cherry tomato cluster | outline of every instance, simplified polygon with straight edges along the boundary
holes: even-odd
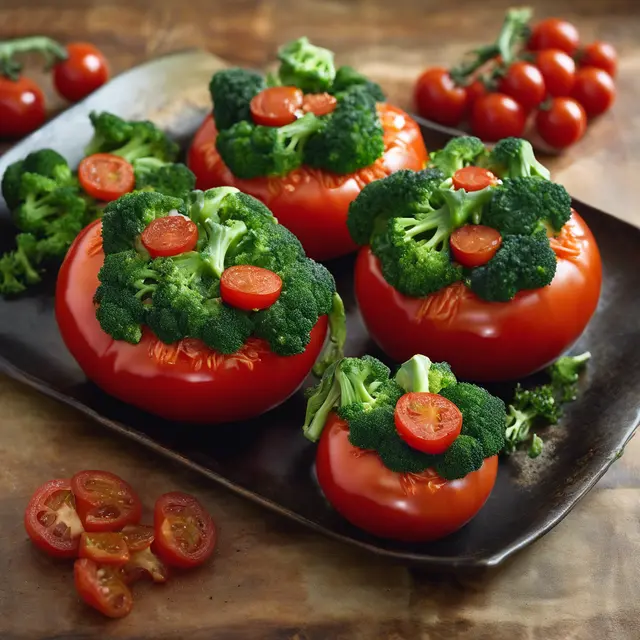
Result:
[[[52,72],[52,80],[57,93],[69,102],[76,102],[82,99],[104,84],[109,79],[110,73],[105,56],[94,46],[87,43],[71,43],[64,47],[51,39],[39,36],[0,42],[0,138],[16,139],[24,136],[41,126],[46,119],[46,109],[44,93],[37,83],[21,74],[21,65],[14,59],[17,54],[35,52],[42,54],[48,62]]]
[[[140,524],[142,509],[141,501],[132,487],[118,476],[105,471],[84,470],[77,473],[70,479],[51,480],[37,489],[26,508],[24,519],[27,534],[37,547],[54,557],[76,559],[74,566],[75,585],[79,595],[88,604],[108,617],[123,617],[131,611],[133,603],[130,585],[147,576],[156,583],[166,583],[169,574],[167,566],[185,569],[201,565],[212,555],[216,541],[216,529],[210,515],[194,497],[178,492],[164,494],[155,502],[153,526]]]
[[[538,22],[530,31],[530,36],[515,45],[517,50],[506,64],[496,44],[493,57],[451,70],[439,67],[428,69],[421,74],[415,88],[416,107],[421,116],[445,125],[455,127],[466,121],[472,133],[489,143],[509,136],[522,137],[528,134],[528,128],[552,148],[562,149],[574,144],[584,135],[589,119],[605,113],[614,103],[616,91],[614,81],[617,69],[617,55],[613,45],[598,40],[581,47],[578,30],[569,22],[554,17]]]

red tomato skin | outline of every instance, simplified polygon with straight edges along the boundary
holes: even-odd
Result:
[[[587,116],[583,107],[579,102],[571,98],[563,97],[557,97],[552,100],[548,109],[541,109],[537,112],[535,121],[537,130],[541,138],[552,147],[560,149],[570,146],[582,138],[587,128]]]
[[[519,103],[509,96],[499,93],[490,93],[475,100],[472,111],[471,120],[471,129],[476,136],[486,141],[495,141],[508,137],[521,137],[526,121],[525,109]]]
[[[280,404],[302,384],[320,353],[327,333],[327,318],[323,315],[312,330],[310,342],[305,352],[290,357],[278,356],[262,341],[253,338],[245,345],[242,355],[223,356],[210,350],[201,355],[194,342],[187,342],[180,350],[159,342],[148,329],[137,346],[114,340],[102,330],[96,318],[92,299],[98,284],[98,272],[104,259],[101,247],[101,222],[95,221],[78,235],[59,271],[55,301],[56,318],[65,344],[88,378],[109,394],[123,401],[166,419],[197,423],[215,424],[252,418]]]
[[[533,51],[544,49],[554,48],[559,49],[571,55],[575,53],[579,45],[579,33],[575,26],[567,21],[556,18],[548,18],[535,25],[530,39],[528,43],[528,48]]]
[[[466,87],[468,109],[471,110],[476,100],[483,96],[487,95],[488,91],[484,83],[479,80],[475,80]]]
[[[0,138],[15,139],[25,136],[41,126],[45,121],[46,115],[44,94],[38,85],[31,80],[23,76],[14,81],[0,75]]]
[[[422,170],[426,164],[428,156],[419,127],[416,122],[400,109],[386,104],[379,104],[378,109],[385,133],[385,151],[383,157],[371,166],[349,175],[336,175],[323,170],[301,167],[284,177],[243,180],[235,177],[221,159],[215,147],[217,132],[213,118],[208,115],[197,132],[188,153],[187,164],[197,177],[196,188],[204,190],[219,186],[232,186],[259,199],[271,210],[278,221],[294,233],[303,244],[307,256],[320,262],[355,252],[357,248],[348,231],[346,222],[349,205],[367,183],[401,169]]]
[[[103,54],[93,45],[86,43],[71,43],[66,46],[68,56],[67,60],[57,63],[53,69],[53,79],[55,88],[60,95],[71,102],[77,102],[91,93],[107,82],[110,74],[107,62]]]
[[[364,322],[375,342],[395,361],[402,362],[419,353],[427,355],[434,361],[447,361],[459,378],[481,381],[495,381],[521,378],[545,367],[573,344],[584,330],[596,309],[601,289],[602,272],[601,259],[595,239],[583,220],[575,211],[569,223],[573,238],[572,243],[580,254],[559,258],[555,278],[549,286],[536,290],[519,292],[512,301],[504,303],[483,301],[460,283],[422,299],[405,296],[388,284],[382,275],[379,262],[368,246],[361,249],[355,265],[355,293]]]
[[[609,43],[600,41],[596,41],[585,46],[580,55],[579,62],[582,67],[596,67],[605,71],[613,78],[617,75],[617,53],[614,47]]]
[[[416,83],[414,91],[414,100],[418,113],[423,117],[447,126],[457,126],[466,114],[468,106],[467,91],[465,87],[456,86],[447,69],[440,67],[434,67],[425,70],[419,77]]]
[[[539,69],[534,65],[528,62],[518,61],[511,65],[500,83],[500,91],[510,96],[519,103],[527,112],[537,107],[544,100],[546,91],[543,77]]]
[[[574,59],[565,52],[558,49],[545,49],[538,52],[536,56],[536,63],[544,79],[547,92],[551,97],[570,96],[574,85],[576,68]]]
[[[100,569],[99,565],[88,559],[84,558],[76,560],[74,564],[74,579],[76,590],[78,594],[86,604],[96,609],[106,616],[113,618],[120,618],[126,616],[131,611],[133,604],[133,600],[131,592],[127,586],[123,582],[121,588],[121,592],[123,596],[123,604],[118,610],[108,606],[108,602],[105,597],[100,592],[100,585],[97,577],[97,573]],[[112,567],[106,567],[106,571],[113,571]]]
[[[486,459],[481,469],[458,480],[445,481],[431,471],[420,474],[401,474],[393,472],[384,466],[376,453],[363,451],[351,445],[348,439],[348,425],[334,414],[330,414],[319,442],[316,457],[316,470],[318,481],[324,495],[338,513],[355,526],[376,536],[407,542],[426,542],[444,537],[458,530],[473,518],[486,502],[495,484],[498,465],[497,455]]]
[[[602,114],[609,110],[615,101],[615,85],[611,76],[604,70],[593,67],[584,67],[576,73],[575,83],[573,88],[572,97],[580,103],[584,109],[588,117],[594,117]]]

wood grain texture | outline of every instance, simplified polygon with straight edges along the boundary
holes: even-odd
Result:
[[[116,438],[69,410],[5,378],[0,378],[0,479],[5,490],[0,498],[0,637],[4,639],[95,638],[322,640],[485,640],[635,640],[639,639],[640,560],[636,551],[640,542],[640,441],[636,438],[600,483],[561,525],[498,571],[466,579],[423,574],[324,539],[240,499],[133,444]],[[117,73],[160,54],[193,46],[203,46],[234,64],[266,66],[280,42],[303,35],[336,51],[339,62],[353,65],[382,83],[392,101],[410,108],[412,82],[426,64],[448,63],[495,30],[508,3],[501,0],[447,4],[428,1],[196,0],[177,2],[170,0],[0,0],[0,39],[40,33],[65,41],[88,39],[102,48]],[[26,540],[20,515],[31,493],[44,480],[71,474],[79,468],[106,468],[123,475],[139,489],[148,516],[155,496],[175,488],[199,495],[220,526],[220,543],[213,564],[160,587],[142,585],[131,617],[111,623],[87,610],[74,596],[70,569],[35,552]],[[640,131],[637,101],[640,96],[640,3],[636,0],[542,0],[535,3],[536,15],[562,14],[574,20],[587,40],[596,37],[613,41],[621,53],[618,102],[569,153],[548,163],[573,195],[640,225],[634,181],[640,166]],[[61,108],[49,89],[52,109]]]

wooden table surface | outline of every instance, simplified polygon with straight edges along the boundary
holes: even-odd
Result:
[[[84,417],[5,378],[0,378],[0,576],[0,639],[105,638],[336,640],[482,640],[639,640],[640,589],[640,481],[640,440],[635,439],[597,486],[557,528],[498,570],[474,577],[430,576],[327,540],[262,509],[129,442],[114,437]],[[414,0],[316,0],[99,0],[0,0],[0,39],[44,33],[65,42],[82,39],[93,41],[107,54],[115,73],[169,51],[201,46],[236,64],[265,66],[281,42],[303,35],[336,51],[339,63],[352,64],[382,83],[394,103],[410,108],[412,82],[425,65],[449,62],[496,30],[509,3],[502,0],[448,3]],[[156,495],[175,488],[196,494],[209,508],[220,527],[220,542],[213,564],[162,587],[139,589],[133,614],[120,621],[107,621],[83,606],[74,595],[70,570],[31,549],[22,526],[22,510],[36,485],[50,478],[68,476],[79,468],[107,468],[127,478],[138,488],[147,509]],[[620,53],[619,98],[613,110],[590,128],[584,139],[566,154],[547,163],[573,195],[640,226],[635,183],[640,165],[640,1],[631,0],[542,0],[532,3],[538,16],[559,14],[574,20],[586,40],[597,38],[613,41]],[[64,106],[51,99],[52,110]]]

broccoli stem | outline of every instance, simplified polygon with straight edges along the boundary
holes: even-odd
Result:
[[[0,73],[10,79],[15,81],[19,78],[22,65],[14,59],[15,55],[23,53],[36,52],[44,56],[47,67],[51,67],[57,62],[68,59],[68,54],[65,48],[53,39],[42,36],[34,36],[10,40],[0,43]]]
[[[334,409],[340,399],[341,391],[340,385],[335,375],[331,374],[321,382],[315,398],[312,396],[309,401],[305,423],[303,426],[303,432],[306,437],[313,442],[317,442],[321,435],[330,412]],[[316,409],[317,402],[326,393],[324,399],[319,407]],[[332,386],[327,386],[330,381]]]
[[[328,316],[329,324],[329,339],[313,368],[313,372],[317,377],[321,377],[329,366],[343,357],[347,332],[346,325],[346,316],[343,301],[337,292],[333,294],[332,308]]]
[[[406,392],[429,392],[430,388],[429,379],[429,372],[432,364],[430,358],[419,354],[414,356],[409,360],[402,364],[395,376],[395,379],[399,386],[403,388]]]

